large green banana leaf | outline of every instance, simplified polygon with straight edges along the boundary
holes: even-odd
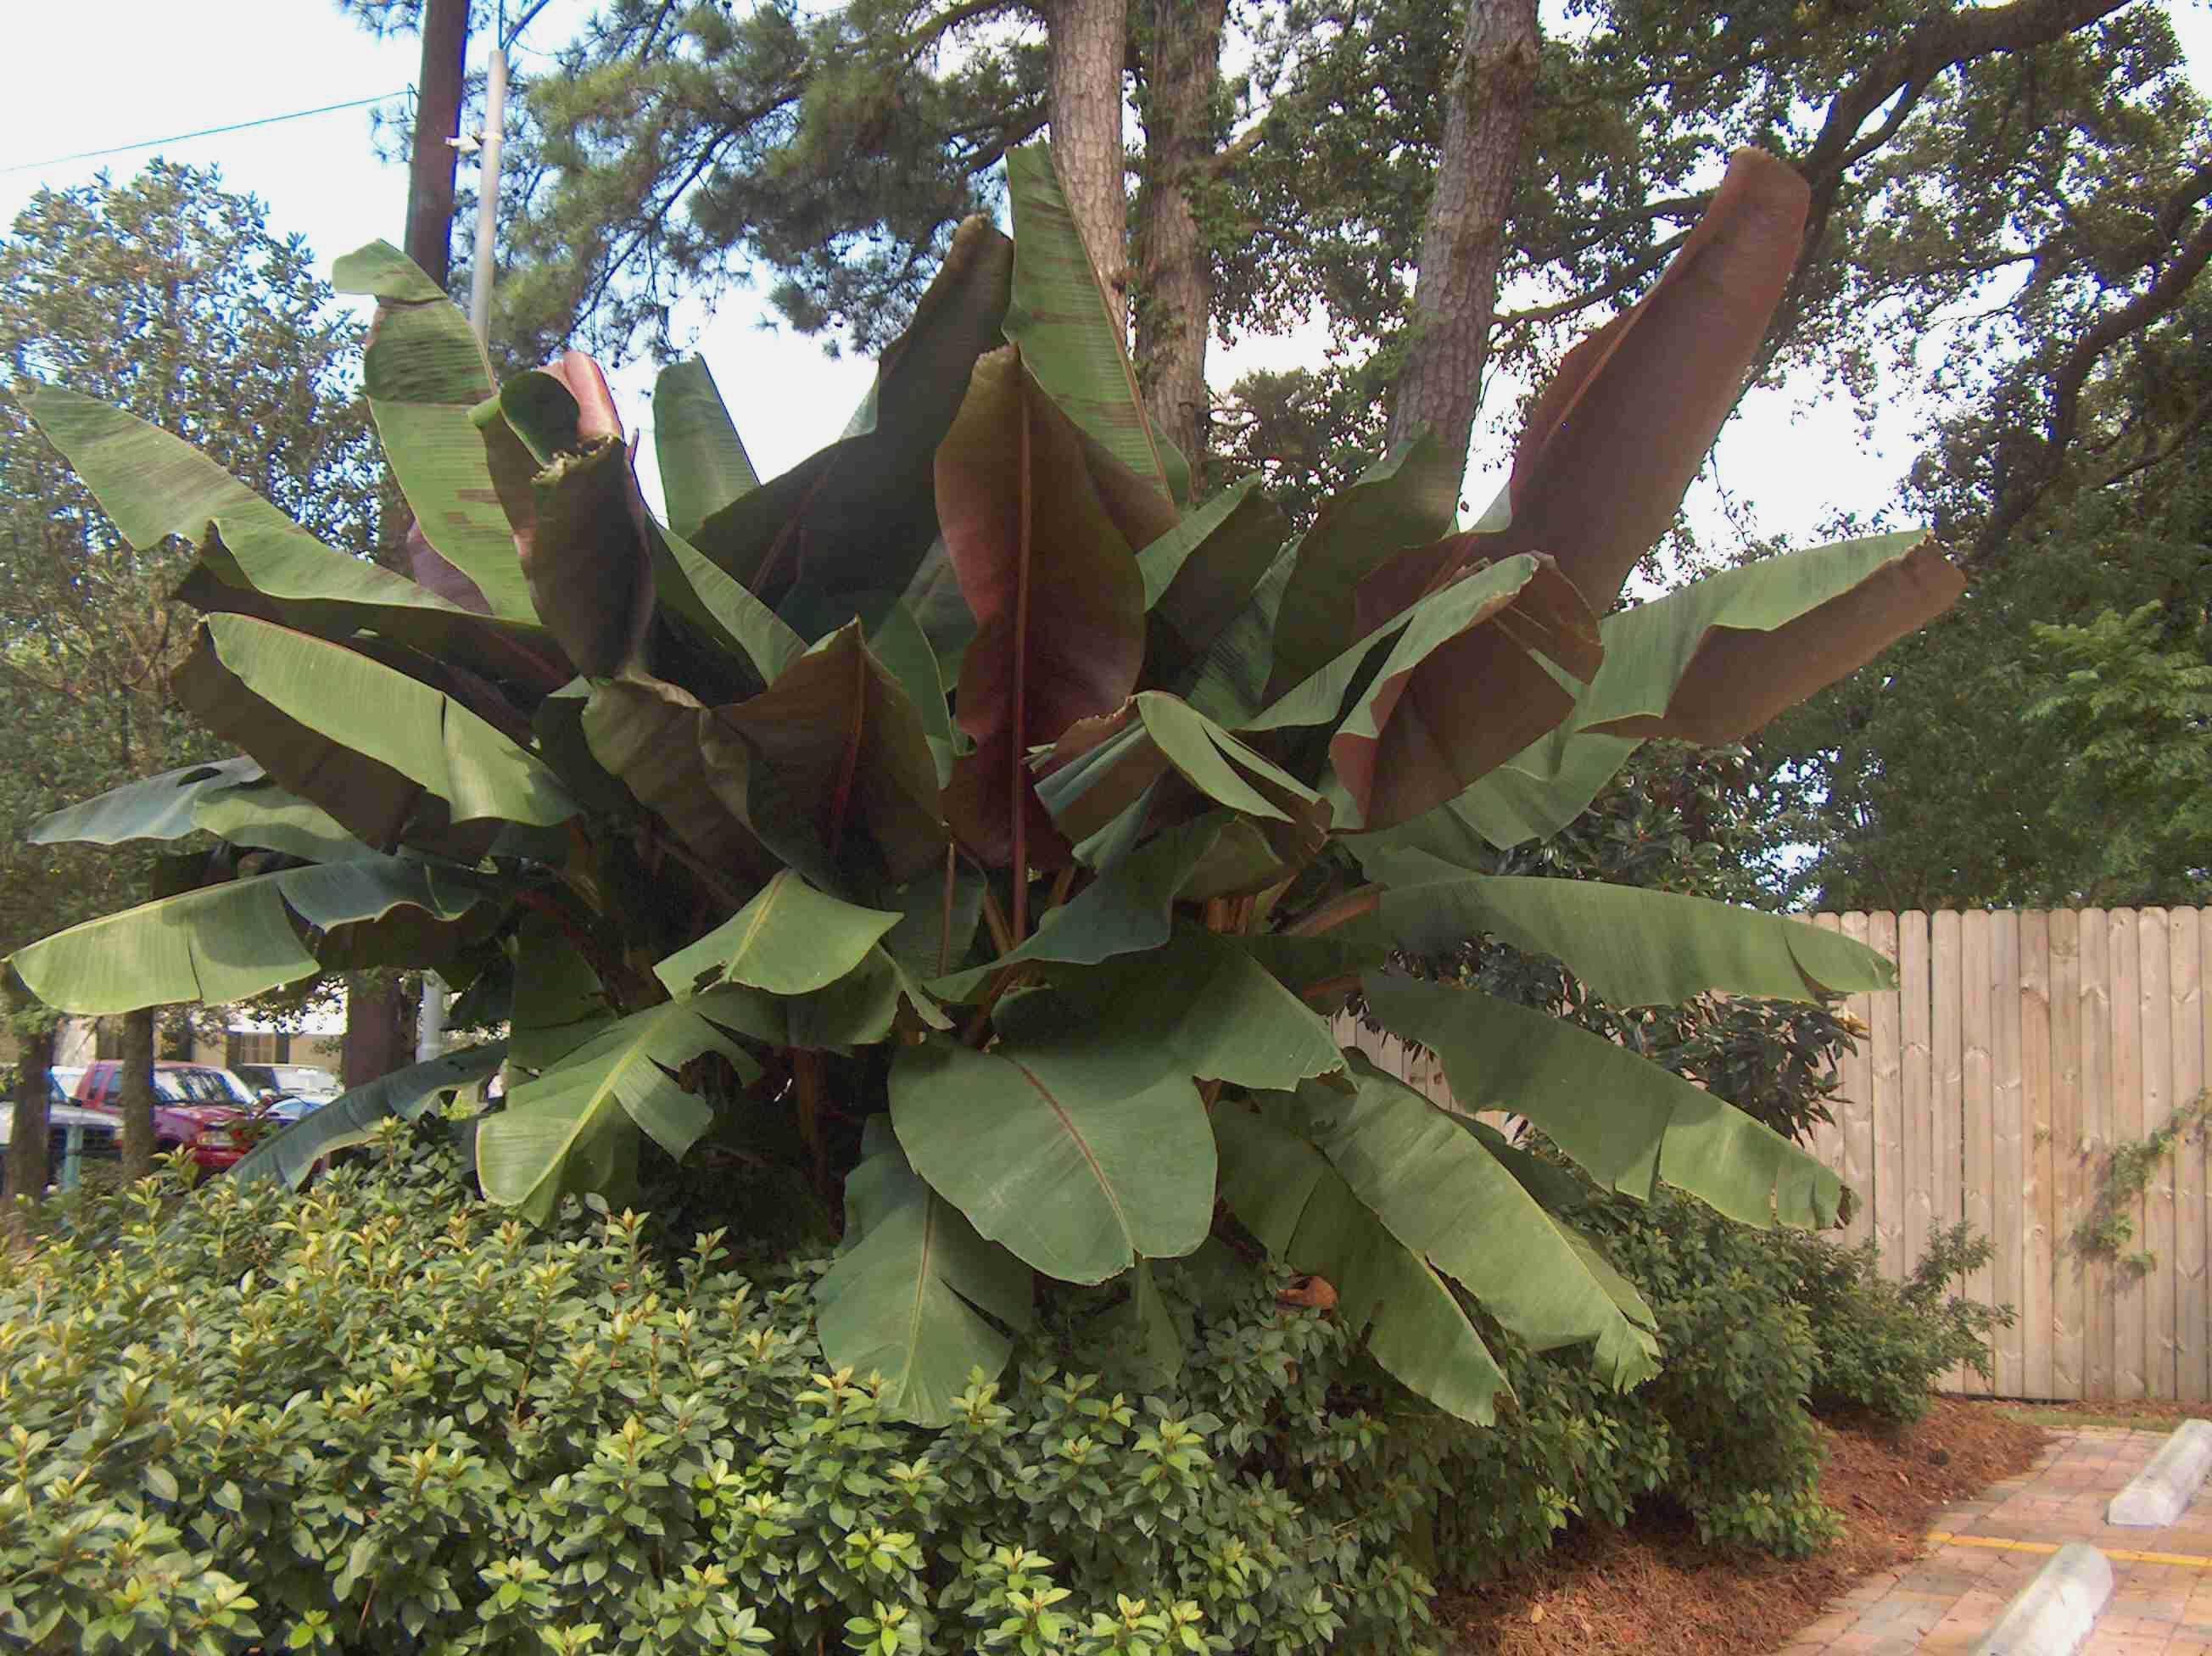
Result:
[[[1234,824],[1228,813],[1217,812],[1160,832],[1115,862],[1070,901],[1047,912],[1032,935],[1013,951],[990,962],[931,981],[931,991],[949,1001],[967,1001],[992,975],[1024,960],[1091,965],[1115,956],[1153,950],[1166,942],[1173,928],[1174,905],[1194,874]]]
[[[670,526],[680,537],[690,538],[706,519],[759,486],[759,480],[705,361],[696,356],[667,365],[658,376],[653,395],[653,442]]]
[[[294,796],[266,780],[210,792],[201,799],[193,813],[198,826],[234,844],[273,850],[313,861],[335,862],[358,860],[368,855],[371,849],[318,807]]]
[[[895,1416],[927,1428],[946,1425],[975,1370],[994,1376],[1004,1368],[1012,1346],[1006,1330],[1024,1330],[1034,1322],[1031,1272],[1004,1249],[980,1237],[958,1210],[916,1177],[895,1144],[866,1158],[846,1178],[847,1248],[815,1289],[823,1352],[831,1367],[882,1378]]]
[[[1145,581],[1147,623],[1146,678],[1152,685],[1167,687],[1181,683],[1199,667],[1210,646],[1249,600],[1286,539],[1289,521],[1259,489],[1263,479],[1255,474],[1235,483],[1184,518],[1175,528],[1139,550],[1139,565]]]
[[[682,535],[664,528],[656,538],[656,570],[659,597],[665,604],[699,622],[751,664],[764,685],[772,684],[806,651],[805,641],[742,585],[694,549]],[[941,709],[943,698],[940,688],[937,699]]]
[[[1478,933],[1492,935],[1527,953],[1554,957],[1600,996],[1615,1006],[1675,1005],[1711,991],[1776,999],[1816,1001],[1823,995],[1894,989],[1895,969],[1872,949],[1796,920],[1686,895],[1583,880],[1468,874],[1420,851],[1361,849],[1363,867],[1387,885],[1370,918],[1352,923],[1380,941],[1420,954],[1446,952]]]
[[[780,610],[796,581],[811,588],[808,606],[825,618],[815,636],[854,615],[871,595],[894,596],[904,589],[936,539],[933,455],[961,406],[975,361],[1000,342],[1012,267],[1012,243],[978,216],[963,223],[907,331],[880,357],[877,380],[843,438],[787,472],[705,517],[686,539],[713,562]]]
[[[566,1193],[620,1190],[634,1173],[638,1132],[648,1133],[671,1156],[682,1157],[711,1124],[713,1111],[704,1100],[684,1091],[674,1078],[675,1068],[705,1052],[720,1052],[750,1081],[760,1068],[723,1025],[721,1015],[744,992],[718,989],[698,996],[672,1001],[625,1017],[508,1095],[506,1109],[484,1118],[477,1135],[477,1172],[487,1197],[544,1223]]]
[[[465,875],[410,860],[376,856],[359,861],[289,869],[194,890],[82,923],[18,951],[11,957],[16,971],[41,1001],[60,1010],[94,1017],[176,1002],[221,1004],[243,999],[319,973],[325,942],[343,943],[346,933],[409,906],[439,922],[458,921],[485,896],[481,886]]]
[[[1325,840],[1331,811],[1318,794],[1246,743],[1167,691],[1140,691],[1110,714],[1079,722],[1065,732],[1047,757],[1031,762],[1039,771],[1036,793],[1068,839],[1079,843],[1097,836],[1170,771],[1199,796],[1249,818],[1295,825],[1310,857]]]
[[[1215,1152],[1205,1109],[1188,1072],[1157,1050],[1085,1040],[1080,1030],[1022,1027],[986,1053],[944,1038],[899,1050],[890,1077],[890,1114],[900,1142],[921,1178],[965,1213],[976,1229],[1049,1276],[1066,1282],[1098,1282],[1129,1268],[1139,1257],[1171,1257],[1191,1252],[1206,1236],[1213,1204]]]
[[[1504,1377],[1450,1288],[1431,1264],[1388,1231],[1319,1151],[1273,1117],[1241,1101],[1225,1100],[1213,1111],[1223,1201],[1272,1254],[1298,1271],[1323,1277],[1337,1292],[1336,1314],[1348,1329],[1364,1336],[1370,1350],[1382,1367],[1418,1395],[1471,1423],[1492,1424],[1497,1394],[1508,1390]]]
[[[471,415],[499,390],[483,350],[463,315],[441,289],[398,250],[380,240],[337,260],[332,283],[338,292],[372,295],[380,302],[363,366],[364,387],[386,458],[426,539],[479,588],[496,617],[527,621],[538,618],[517,554],[511,519],[501,503],[502,483],[510,495],[521,470],[520,446],[495,416],[481,429]],[[501,446],[515,446],[503,464],[495,463]]]
[[[605,1031],[617,1018],[597,972],[558,923],[541,910],[525,911],[507,947],[514,965],[509,1047],[514,1064],[528,1071],[542,1071]]]
[[[296,1190],[324,1156],[369,1140],[379,1121],[392,1117],[411,1121],[465,1086],[489,1075],[505,1061],[507,1043],[497,1040],[466,1048],[399,1069],[346,1093],[260,1143],[232,1168],[231,1178],[245,1183],[276,1179]]]
[[[1395,551],[1437,541],[1453,525],[1464,457],[1449,454],[1426,432],[1381,460],[1351,487],[1333,496],[1298,544],[1273,622],[1271,658],[1266,697],[1273,700],[1348,648],[1360,630],[1356,595],[1360,581]]]
[[[1004,326],[1006,338],[1019,347],[1031,374],[1066,413],[1125,467],[1155,487],[1165,501],[1182,502],[1190,495],[1188,463],[1152,425],[1120,326],[1060,186],[1048,145],[1036,143],[1007,154],[1006,175],[1014,241],[1011,295]]]
[[[1388,1029],[1433,1050],[1443,1061],[1455,1103],[1464,1111],[1504,1111],[1528,1118],[1603,1186],[1647,1200],[1662,1178],[1742,1222],[1823,1228],[1834,1221],[1842,1187],[1834,1172],[1740,1110],[1615,1044],[1544,1014],[1469,990],[1370,971],[1362,979],[1369,1008]]]
[[[179,696],[213,728],[246,749],[290,791],[317,804],[371,844],[391,844],[413,811],[406,788],[362,788],[356,759],[369,761],[441,804],[453,824],[497,820],[544,828],[568,820],[577,807],[544,763],[445,693],[345,647],[240,615],[210,616],[196,661],[178,676]]]
[[[1326,1020],[1288,992],[1232,941],[1187,923],[1177,926],[1172,943],[1158,952],[1119,956],[1092,967],[1048,969],[1047,977],[1066,1001],[1079,1008],[1093,1040],[1156,1050],[1191,1076],[1259,1089],[1288,1091],[1309,1078],[1340,1072],[1346,1062]]]
[[[1353,1089],[1349,1095],[1310,1082],[1293,1095],[1267,1094],[1328,1159],[1353,1193],[1400,1242],[1465,1287],[1501,1324],[1539,1350],[1592,1342],[1597,1373],[1624,1391],[1658,1371],[1648,1311],[1639,1318],[1623,1307],[1511,1172],[1472,1133],[1421,1094],[1355,1053],[1347,1055]]]
[[[1662,734],[1715,745],[1741,740],[1779,711],[1850,673],[1948,607],[1963,588],[1963,577],[1916,532],[1848,541],[1784,555],[1705,579],[1602,622],[1603,663],[1562,724],[1446,806],[1385,836],[1391,843],[1420,847],[1464,866],[1486,844],[1503,848],[1554,833],[1585,808],[1644,738]]]
[[[697,941],[659,963],[654,971],[672,993],[684,995],[716,981],[741,984],[782,995],[801,995],[825,988],[855,970],[902,916],[898,913],[860,907],[816,890],[794,871],[781,870],[738,913]]]

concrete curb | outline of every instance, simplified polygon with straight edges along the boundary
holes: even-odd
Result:
[[[2014,1598],[1994,1628],[1973,1648],[1972,1656],[2073,1656],[2087,1637],[2114,1588],[2112,1567],[2101,1551],[2082,1542],[2063,1546]]]
[[[2212,1469],[2212,1420],[2187,1420],[2174,1430],[2151,1463],[2109,1503],[2107,1525],[2130,1527],[2165,1527],[2177,1522]]]

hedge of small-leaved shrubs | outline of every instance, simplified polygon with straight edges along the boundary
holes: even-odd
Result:
[[[1743,1230],[1685,1202],[1595,1204],[1585,1215],[1658,1312],[1667,1373],[1626,1397],[1601,1387],[1575,1353],[1534,1354],[1497,1338],[1518,1398],[1487,1431],[1443,1420],[1386,1381],[1326,1313],[1278,1303],[1285,1282],[1218,1245],[1158,1275],[1187,1349],[1175,1379],[1097,1373],[1099,1295],[1067,1297],[1003,1384],[975,1383],[950,1428],[929,1434],[886,1421],[868,1377],[826,1373],[809,1312],[823,1257],[737,1258],[717,1234],[684,1245],[639,1216],[580,1211],[540,1233],[481,1204],[439,1125],[392,1124],[372,1150],[295,1195],[220,1179],[181,1197],[175,1171],[135,1190],[51,1202],[37,1245],[0,1260],[0,1641],[35,1650],[583,1653],[1002,1651],[1079,1656],[1176,1652],[1430,1649],[1433,1580],[1482,1579],[1540,1551],[1572,1517],[1618,1523],[1647,1499],[1675,1504],[1713,1541],[1802,1553],[1833,1526],[1817,1498],[1818,1438],[1803,1406],[1821,1360],[1797,1293],[1801,1244]]]

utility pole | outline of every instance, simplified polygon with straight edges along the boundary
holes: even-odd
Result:
[[[509,72],[508,51],[549,0],[535,0],[510,27],[506,19],[506,0],[498,1],[488,76],[485,123],[479,155],[479,192],[475,250],[471,265],[471,325],[488,351],[491,294],[496,267],[496,232],[506,104]]]

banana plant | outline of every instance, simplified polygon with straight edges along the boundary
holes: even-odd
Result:
[[[1962,581],[1931,545],[1904,534],[1797,552],[1620,611],[1622,581],[1670,520],[1741,387],[1800,244],[1807,189],[1781,162],[1747,151],[1652,291],[1570,355],[1531,410],[1504,498],[1471,528],[1455,522],[1460,460],[1424,439],[1389,455],[1292,539],[1252,478],[1191,502],[1188,466],[1154,429],[1042,148],[1009,159],[1012,234],[969,221],[841,440],[763,483],[703,363],[669,368],[653,399],[664,516],[648,508],[616,399],[584,356],[501,383],[437,285],[381,243],[339,262],[338,286],[377,299],[365,389],[412,520],[412,579],[331,550],[174,437],[55,386],[30,394],[31,411],[134,545],[185,536],[199,555],[179,595],[204,616],[176,693],[239,757],[136,784],[50,818],[46,837],[213,843],[191,888],[23,948],[14,966],[47,1003],[82,1014],[253,994],[340,965],[433,965],[509,1036],[453,1073],[506,1062],[510,1088],[473,1137],[484,1194],[538,1221],[586,1194],[620,1201],[651,1160],[737,1156],[842,1204],[844,1250],[817,1289],[830,1361],[878,1375],[905,1417],[943,1422],[975,1371],[999,1368],[1048,1284],[1120,1282],[1133,1349],[1170,1348],[1150,1270],[1224,1232],[1318,1278],[1382,1367],[1440,1409],[1487,1422],[1504,1384],[1470,1308],[1541,1349],[1578,1345],[1621,1387],[1655,1372],[1650,1313],[1559,1207],[1553,1169],[1339,1047],[1328,1020],[1350,998],[1442,1057],[1459,1104],[1528,1123],[1607,1190],[1644,1197],[1662,1180],[1752,1224],[1826,1225],[1840,1196],[1835,1176],[1736,1108],[1593,1036],[1480,995],[1394,972],[1397,955],[1485,932],[1557,957],[1615,1004],[1670,1002],[1707,991],[1799,999],[1885,986],[1882,962],[1838,935],[1716,904],[1601,886],[1486,876],[1492,852],[1565,823],[1645,738],[1730,743],[1944,609]],[[443,1071],[338,1108],[347,1135],[453,1084]],[[312,1117],[256,1166],[297,1179],[328,1147]]]

